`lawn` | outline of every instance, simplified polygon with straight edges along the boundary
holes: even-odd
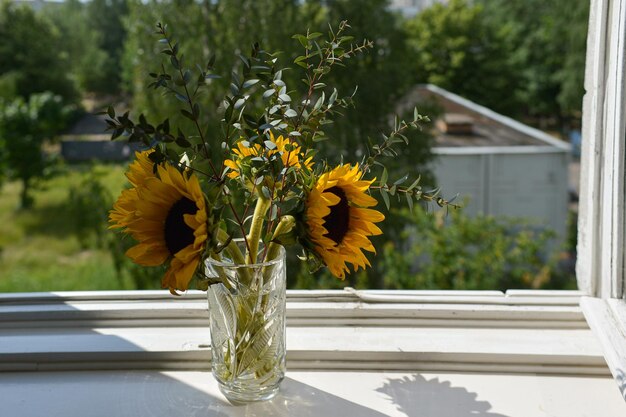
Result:
[[[17,182],[7,182],[0,189],[0,292],[60,291],[69,290],[114,290],[135,288],[132,280],[123,274],[120,278],[116,272],[110,250],[92,245],[81,244],[75,229],[75,222],[69,197],[71,187],[77,187],[88,175],[96,175],[100,182],[115,198],[126,183],[123,165],[86,164],[62,167],[59,173],[41,182],[33,194],[35,202],[31,209],[17,210],[21,185]]]

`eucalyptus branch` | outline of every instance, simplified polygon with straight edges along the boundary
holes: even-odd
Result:
[[[177,45],[173,45],[167,34],[166,28],[167,27],[158,22],[157,27],[161,35],[166,42],[169,49],[167,55],[170,55],[171,64],[178,70],[185,93],[184,97],[189,107],[189,111],[181,111],[183,115],[193,121],[200,138],[204,150],[205,156],[216,178],[220,178],[220,172],[217,171],[211,160],[209,148],[205,138],[204,133],[200,126],[198,121],[200,112],[198,104],[193,102],[193,98],[189,93],[187,86],[191,76],[189,70],[184,73],[181,65],[183,57],[179,58]]]
[[[219,171],[214,166],[210,156],[209,148],[202,129],[199,124],[199,116],[200,112],[198,103],[194,103],[193,96],[189,94],[189,91],[187,87],[190,77],[188,70],[184,72],[181,64],[182,56],[179,58],[177,44],[173,44],[167,34],[166,27],[160,23],[157,26],[160,34],[167,45],[169,49],[162,51],[169,56],[172,64],[178,71],[185,94],[182,98],[188,104],[190,111],[181,110],[182,115],[193,121],[199,135],[206,159],[213,172],[214,179],[221,184],[221,189],[225,197],[230,197],[230,192],[224,186],[224,180],[222,175],[224,168],[224,161],[222,161],[222,165]],[[228,205],[241,231],[246,247],[249,253],[253,249],[246,233],[243,221],[229,198]],[[175,93],[180,98],[176,90],[169,87],[169,82],[164,85]],[[204,73],[200,74],[203,79],[208,76]],[[208,67],[211,67],[211,62]]]
[[[410,186],[404,186],[398,185],[406,180],[408,176],[406,176],[390,185],[386,181],[378,185],[371,185],[370,189],[379,191],[388,210],[390,207],[389,196],[397,196],[404,195],[411,211],[413,208],[413,200],[418,201],[422,200],[435,203],[440,207],[453,208],[457,209],[462,207],[462,206],[453,202],[458,196],[458,195],[449,200],[445,199],[439,195],[440,189],[424,192],[419,185],[420,180],[419,176]]]
[[[320,82],[323,77],[330,72],[333,65],[337,64],[342,65],[343,60],[372,48],[374,45],[373,41],[364,39],[361,44],[351,44],[347,51],[341,48],[342,43],[352,40],[352,37],[342,35],[346,28],[350,27],[346,20],[340,22],[336,34],[333,30],[331,25],[329,40],[325,41],[324,47],[322,47],[314,40],[322,34],[316,33],[311,33],[307,30],[307,35],[294,35],[294,38],[298,39],[305,49],[305,55],[297,58],[294,62],[298,65],[302,66],[307,70],[308,89],[295,121],[293,124],[294,132],[298,130],[304,118],[304,114],[307,108],[311,103],[311,99],[316,87],[325,87]],[[319,56],[319,61],[316,68],[313,68],[313,64],[309,64],[309,59],[315,56]],[[311,54],[309,51],[313,49],[314,45],[317,51]]]
[[[384,156],[394,157],[398,155],[393,148],[396,144],[401,143],[408,145],[408,138],[403,134],[407,131],[413,129],[422,129],[421,123],[430,121],[429,117],[420,114],[415,107],[413,120],[409,122],[403,120],[399,120],[395,116],[393,130],[388,134],[382,134],[383,139],[381,143],[373,146],[370,152],[370,156],[361,164],[361,169],[365,172],[369,172],[371,165],[376,164],[379,157]]]

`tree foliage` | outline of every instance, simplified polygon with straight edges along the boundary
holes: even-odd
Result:
[[[122,62],[123,48],[127,34],[125,20],[128,14],[128,7],[127,0],[92,0],[86,3],[85,10],[86,21],[97,36],[96,42],[91,44],[101,51],[98,58],[102,60],[102,67],[98,70],[103,74],[98,78],[91,80],[90,91],[112,94],[119,93],[122,88]],[[93,64],[88,67],[93,68]]]
[[[102,35],[95,28],[94,24],[87,12],[87,5],[77,0],[68,0],[52,7],[47,7],[42,10],[43,14],[59,33],[59,41],[56,46],[66,65],[66,71],[81,93],[90,92],[103,92],[114,93],[116,86],[107,79],[111,70],[111,65],[115,66],[107,52],[100,47]]]
[[[381,255],[384,266],[384,287],[395,289],[417,288],[424,289],[451,289],[462,290],[526,288],[571,288],[576,286],[573,276],[568,277],[559,270],[556,260],[546,249],[555,233],[521,219],[496,218],[491,216],[470,217],[460,211],[428,213],[421,206],[411,215],[405,210],[394,213],[405,218],[405,228],[400,239],[386,242]]]
[[[26,99],[32,94],[49,91],[60,96],[66,100],[75,100],[79,94],[68,74],[68,57],[63,55],[62,50],[59,46],[62,42],[59,31],[44,17],[35,13],[30,7],[9,3],[1,3],[0,8],[0,72],[0,85],[7,89],[11,89],[14,94]],[[11,94],[0,94],[0,96],[10,96]]]
[[[416,80],[435,84],[441,87],[500,112],[509,113],[513,112],[517,104],[511,92],[518,86],[514,72],[515,68],[509,60],[510,49],[504,37],[486,22],[483,7],[464,0],[452,0],[447,3],[437,3],[418,14],[406,23],[406,28],[410,50],[414,58],[411,65]]]
[[[498,218],[491,216],[469,216],[461,210],[441,211],[433,212],[417,204],[412,213],[406,209],[392,209],[392,217],[403,226],[394,238],[381,241],[375,267],[378,278],[362,271],[348,277],[348,285],[358,288],[471,290],[524,288],[539,289],[576,289],[575,276],[560,264],[555,252],[550,252],[549,243],[554,237],[554,232],[520,218]],[[342,288],[346,283],[339,283],[325,270],[313,276],[294,262],[289,265],[295,273],[290,276],[290,288]]]
[[[478,0],[484,7],[486,22],[503,37],[509,49],[509,61],[517,70],[515,75],[518,81],[518,87],[515,92],[526,113],[533,116],[545,118],[551,117],[561,119],[580,113],[582,102],[586,39],[589,10],[589,2],[584,0],[555,0],[551,1],[533,0]]]
[[[445,3],[437,3],[418,14],[406,23],[408,41],[415,58],[413,67],[416,81],[430,82],[498,111],[518,117],[536,118],[543,127],[553,126],[563,129],[567,127],[568,119],[581,117],[586,39],[589,2],[582,0],[475,0],[451,0]]]
[[[354,37],[374,40],[374,51],[369,54],[354,56],[347,67],[334,69],[327,77],[328,84],[336,86],[339,96],[351,96],[357,84],[356,98],[357,106],[351,106],[343,110],[343,116],[324,129],[331,139],[324,143],[324,153],[336,156],[331,162],[337,162],[343,157],[363,157],[368,137],[375,137],[382,131],[387,130],[391,122],[395,102],[411,83],[409,63],[403,28],[397,17],[387,10],[387,1],[369,0],[357,2],[338,0],[324,3],[289,0],[261,0],[253,2],[238,0],[210,2],[130,2],[129,21],[134,23],[129,28],[124,61],[124,73],[131,92],[134,107],[145,113],[147,117],[162,117],[174,113],[173,108],[163,104],[157,92],[148,90],[145,85],[146,74],[159,68],[147,68],[142,63],[154,61],[161,49],[154,41],[154,22],[166,16],[166,22],[176,29],[175,38],[195,40],[180,46],[185,62],[203,62],[214,61],[213,73],[222,77],[209,80],[210,86],[199,99],[200,106],[208,109],[202,121],[207,130],[219,128],[218,108],[222,105],[221,98],[230,89],[231,73],[241,62],[236,53],[246,55],[254,42],[259,42],[261,49],[268,51],[279,51],[275,57],[284,63],[288,63],[298,56],[301,44],[291,36],[308,28],[312,32],[326,33],[329,29],[326,22],[347,19],[353,28]],[[301,82],[296,71],[288,70],[281,75],[293,97],[303,96],[306,85]],[[412,154],[411,163],[420,170],[431,156],[429,152]],[[418,149],[428,149],[425,136],[415,133],[411,152]],[[188,122],[181,117],[170,121],[173,126],[188,127]]]
[[[0,164],[6,167],[9,178],[20,180],[23,186],[21,196],[21,207],[26,208],[32,205],[32,199],[29,192],[34,180],[43,175],[47,160],[42,150],[42,146],[45,140],[51,138],[64,128],[71,115],[73,108],[63,104],[62,98],[49,92],[38,94],[32,94],[27,101],[20,97],[8,102],[0,101]]]

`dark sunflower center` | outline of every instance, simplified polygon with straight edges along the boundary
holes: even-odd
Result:
[[[329,192],[340,198],[340,202],[335,205],[330,207],[331,212],[323,218],[325,228],[328,232],[325,236],[329,238],[339,245],[347,233],[349,228],[349,219],[350,217],[348,200],[344,191],[338,187],[332,187],[325,191]]]
[[[185,197],[183,197],[174,204],[169,211],[165,221],[164,239],[168,250],[172,255],[194,242],[194,230],[185,223],[184,218],[184,214],[195,214],[198,209],[195,202]]]

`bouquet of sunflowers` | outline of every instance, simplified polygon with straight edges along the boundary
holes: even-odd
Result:
[[[208,88],[207,81],[220,76],[212,73],[213,61],[195,74],[184,66],[176,44],[171,38],[165,25],[157,25],[161,43],[174,71],[170,73],[163,67],[161,73],[151,73],[153,88],[162,89],[182,102],[180,113],[193,122],[197,132],[187,135],[179,129],[173,132],[167,119],[156,126],[149,124],[143,115],[134,123],[127,113],[117,116],[111,107],[107,110],[109,128],[115,138],[142,143],[147,150],[138,153],[127,174],[132,188],[123,191],[110,213],[111,228],[121,229],[139,242],[126,253],[137,265],[170,265],[161,283],[173,293],[187,290],[193,277],[206,281],[202,266],[205,259],[219,256],[225,248],[234,249],[233,238],[243,239],[246,253],[242,259],[248,263],[257,261],[257,246],[260,240],[266,245],[260,260],[267,260],[272,244],[300,244],[312,270],[324,266],[342,280],[348,272],[370,265],[364,252],[376,252],[368,237],[382,233],[376,224],[385,219],[371,193],[374,188],[388,207],[390,196],[404,194],[409,205],[419,199],[449,204],[435,193],[422,193],[418,178],[408,186],[387,183],[387,171],[378,159],[392,154],[394,146],[407,140],[403,132],[428,119],[415,111],[413,121],[395,121],[392,131],[370,148],[370,153],[357,163],[328,166],[317,154],[316,145],[326,138],[322,127],[342,108],[351,104],[352,96],[341,98],[322,81],[335,65],[342,65],[345,60],[374,46],[367,39],[354,45],[344,33],[350,26],[342,21],[335,30],[331,29],[327,40],[319,41],[320,32],[294,36],[304,46],[304,54],[295,59],[295,64],[304,69],[307,90],[301,100],[292,99],[275,58],[255,45],[250,56],[245,58],[242,76],[233,79],[230,95],[223,99],[222,138],[208,137],[200,123],[200,107],[195,98],[202,88]],[[261,95],[264,104],[262,109],[252,109],[254,95]],[[380,166],[382,180],[375,186],[372,168]]]
[[[324,79],[334,66],[343,64],[348,58],[372,48],[373,43],[366,40],[356,43],[346,33],[350,25],[343,21],[326,36],[310,32],[294,36],[305,52],[294,60],[295,68],[303,70],[306,87],[304,95],[296,99],[285,83],[276,57],[254,46],[250,55],[244,58],[241,73],[233,73],[230,91],[217,111],[222,112],[222,130],[207,133],[201,122],[201,109],[196,97],[218,75],[213,73],[213,59],[205,67],[187,68],[165,25],[157,25],[163,52],[169,59],[169,70],[162,64],[160,72],[152,73],[150,87],[161,90],[181,102],[180,114],[190,121],[195,131],[191,134],[170,128],[169,118],[155,126],[142,115],[134,122],[127,113],[118,115],[109,107],[107,121],[113,137],[143,144],[146,150],[138,152],[126,175],[132,187],[123,191],[110,213],[111,228],[120,229],[138,242],[125,253],[137,264],[148,266],[167,265],[161,284],[175,294],[188,289],[193,278],[197,278],[200,287],[209,290],[210,310],[224,329],[212,328],[213,356],[221,358],[221,368],[212,367],[219,380],[234,383],[222,390],[231,394],[242,387],[232,381],[242,377],[257,381],[257,396],[268,398],[267,387],[283,377],[272,368],[284,368],[283,342],[276,335],[284,325],[284,319],[272,319],[275,310],[284,304],[284,296],[272,296],[275,287],[267,289],[275,259],[285,255],[282,247],[297,244],[303,249],[301,258],[309,263],[312,270],[326,266],[337,278],[370,265],[366,253],[376,252],[369,238],[382,233],[378,225],[386,217],[375,208],[374,189],[388,207],[390,196],[404,195],[409,205],[420,199],[434,200],[441,205],[449,204],[435,194],[422,193],[418,178],[406,183],[408,176],[391,184],[387,183],[387,171],[378,159],[383,156],[393,156],[395,146],[408,141],[403,133],[427,119],[415,111],[412,121],[395,121],[392,131],[371,147],[361,161],[329,166],[317,152],[316,146],[325,138],[324,125],[343,108],[352,103],[352,96],[343,97],[324,83]],[[226,299],[235,293],[247,295],[239,300]],[[381,171],[379,182],[372,174],[374,169]],[[236,267],[233,274],[226,272],[229,265]],[[258,269],[245,269],[246,265],[259,265]]]

